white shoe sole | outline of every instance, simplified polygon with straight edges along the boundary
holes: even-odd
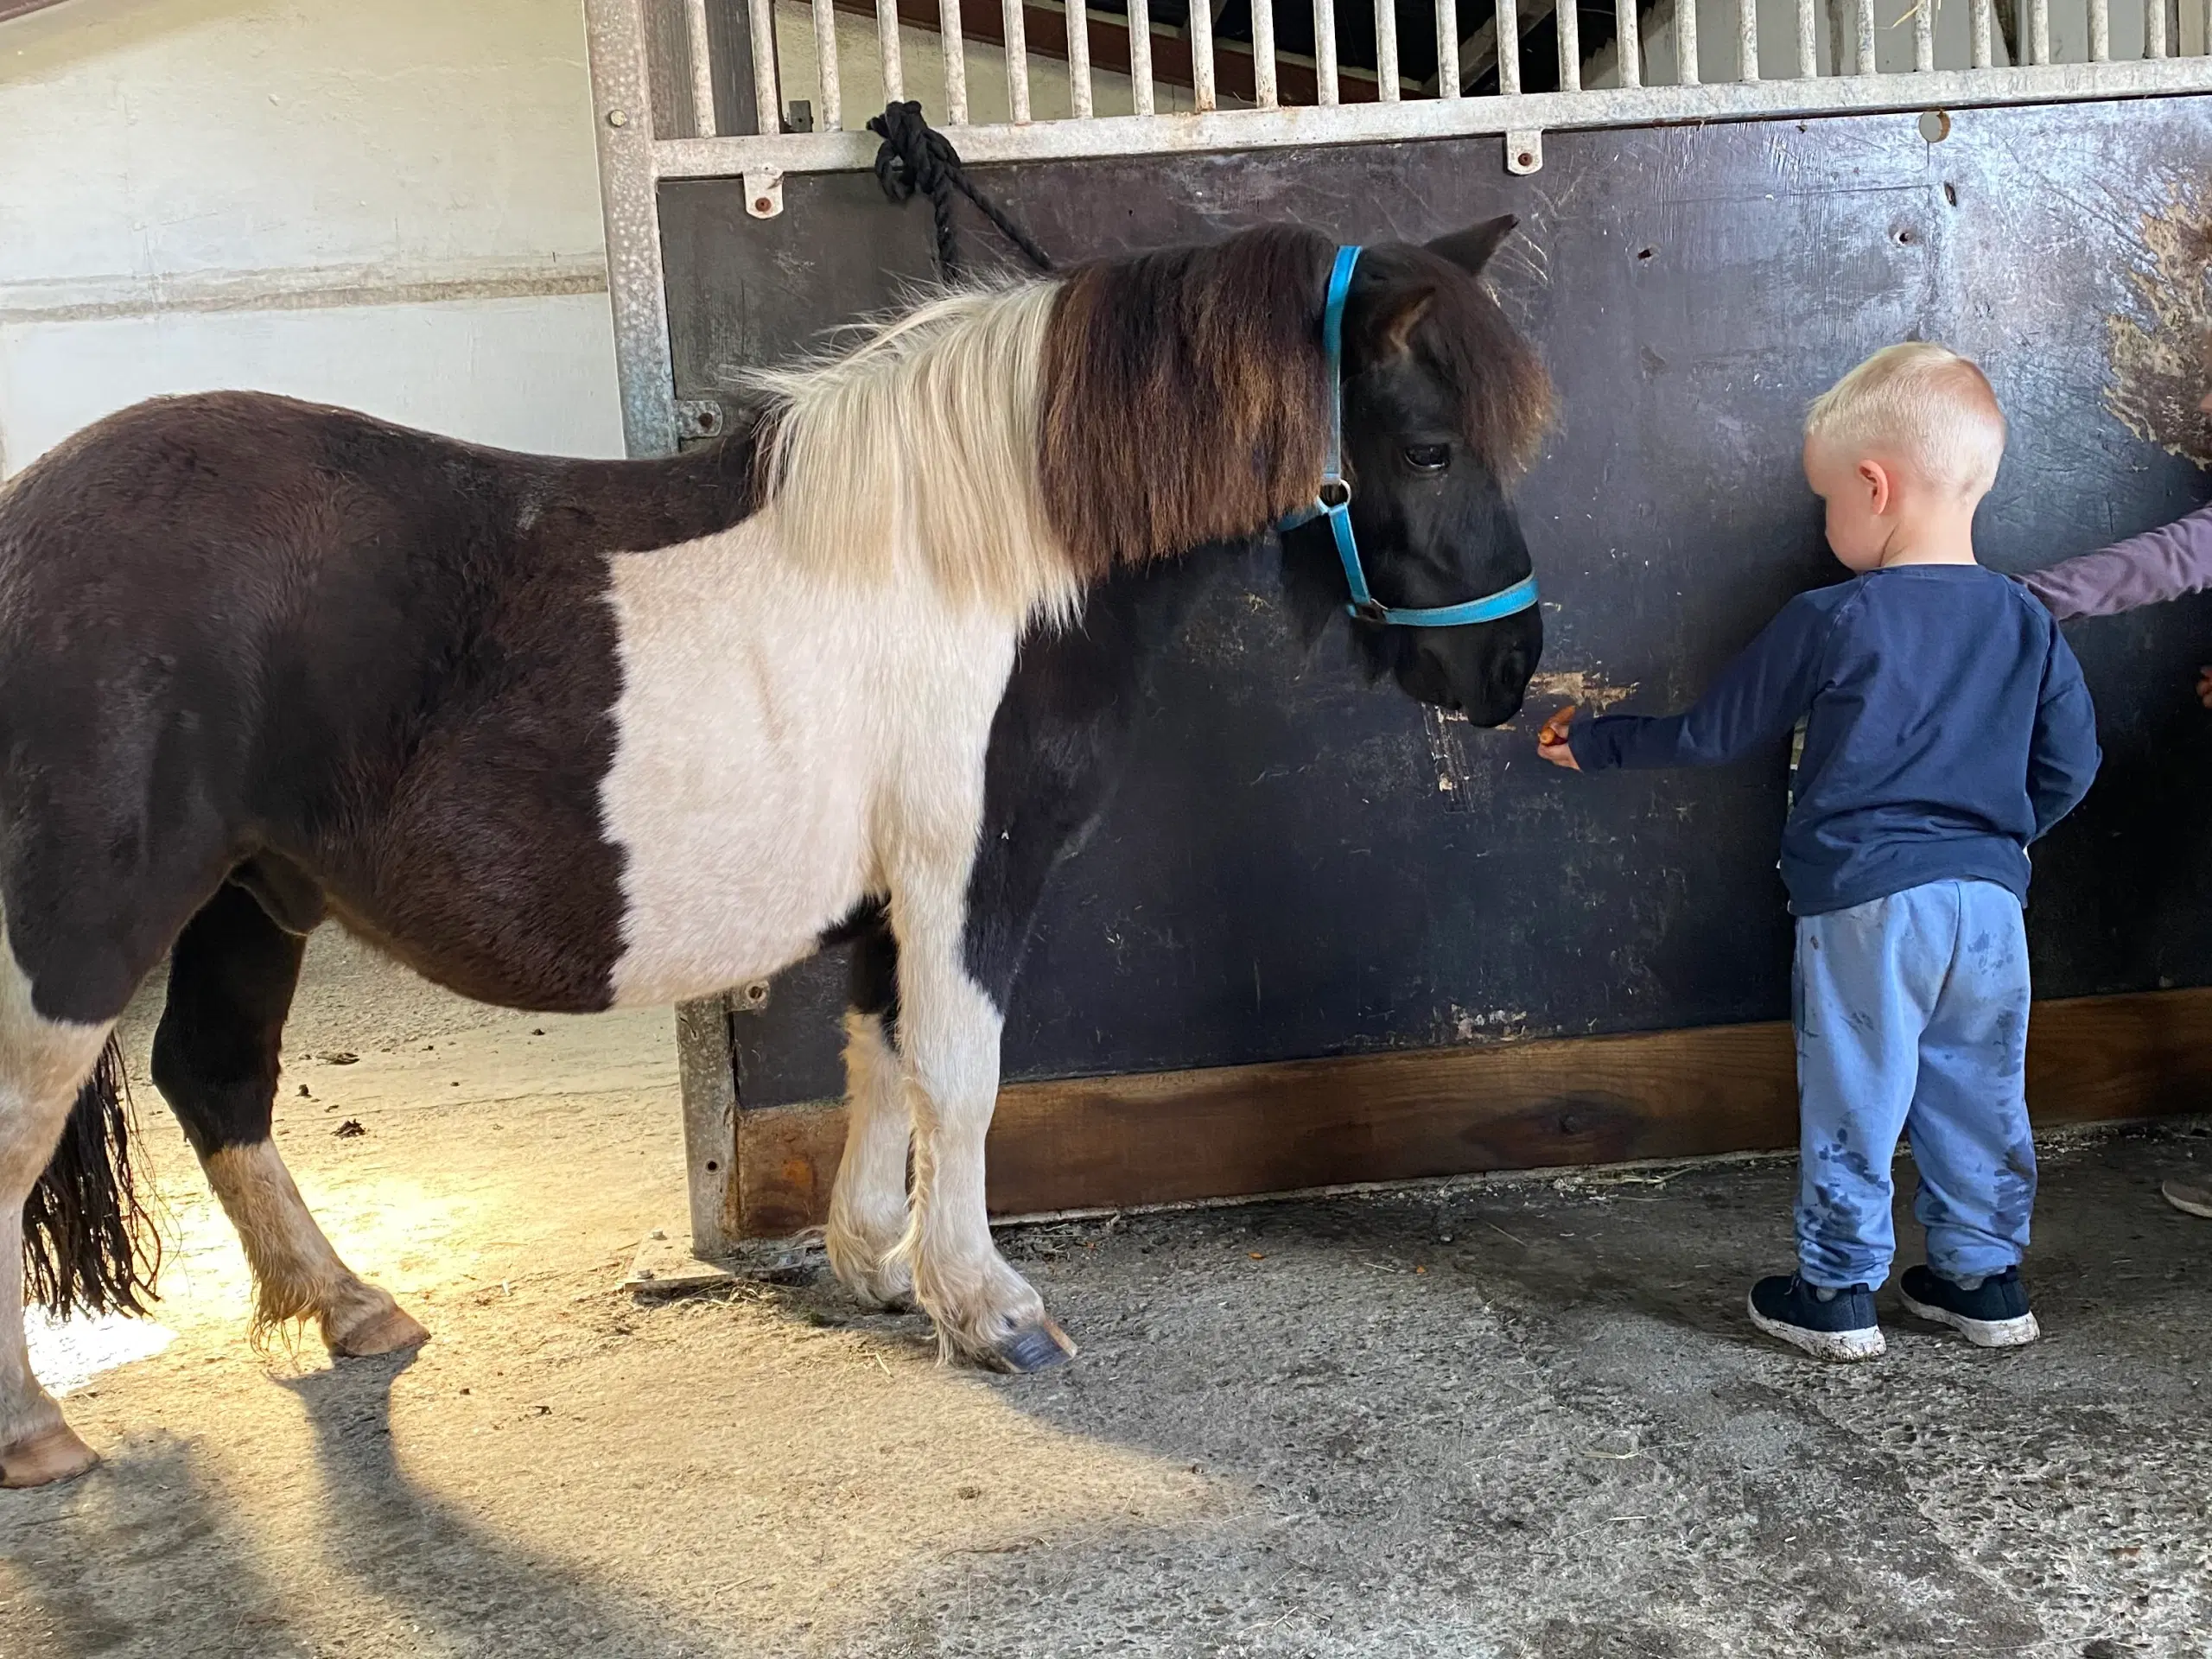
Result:
[[[1747,1297],[1746,1309],[1751,1321],[1760,1331],[1816,1357],[1843,1362],[1857,1362],[1880,1357],[1885,1352],[1885,1340],[1879,1327],[1841,1332],[1821,1332],[1792,1325],[1763,1315]]]
[[[1976,1346],[1993,1349],[2017,1347],[2031,1344],[2040,1338],[2039,1325],[2032,1312],[2016,1319],[1992,1321],[1980,1320],[1921,1302],[1900,1290],[1900,1300],[1907,1311],[1920,1319],[1954,1328]]]
[[[2162,1184],[2161,1192],[2167,1202],[2178,1211],[2202,1218],[2212,1219],[2212,1183],[2170,1179]]]

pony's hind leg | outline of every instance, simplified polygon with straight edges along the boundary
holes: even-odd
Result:
[[[28,980],[0,938],[0,1488],[35,1486],[72,1478],[92,1467],[98,1457],[68,1427],[59,1407],[31,1371],[24,1321],[27,1262],[40,1300],[60,1308],[135,1307],[134,1281],[145,1263],[135,1226],[143,1218],[99,1140],[120,1132],[118,1065],[100,1064],[110,1027],[47,1020],[32,1008]]]
[[[264,905],[239,883],[226,883],[188,925],[174,948],[166,1006],[153,1045],[152,1077],[181,1121],[212,1186],[239,1236],[256,1281],[256,1332],[295,1320],[315,1319],[334,1355],[360,1356],[401,1351],[427,1340],[428,1332],[384,1290],[360,1279],[339,1257],[312,1217],[270,1137],[282,1030],[297,982],[305,939],[277,925]]]
[[[860,924],[854,935],[851,1007],[846,1018],[847,1135],[830,1207],[824,1245],[831,1265],[841,1281],[864,1300],[888,1307],[911,1303],[913,1282],[906,1262],[896,1249],[909,1224],[906,1179],[911,1131],[897,1039],[896,947],[880,907]]]

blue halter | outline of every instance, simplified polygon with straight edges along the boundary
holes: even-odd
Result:
[[[1325,517],[1346,576],[1351,598],[1346,610],[1354,618],[1376,625],[1447,627],[1488,622],[1528,609],[1538,601],[1534,574],[1489,595],[1444,607],[1407,608],[1385,607],[1371,594],[1363,571],[1349,512],[1353,491],[1342,467],[1342,378],[1344,315],[1352,276],[1362,251],[1358,245],[1344,245],[1338,250],[1329,281],[1322,326],[1329,383],[1331,429],[1322,480],[1316,503],[1286,518],[1278,528],[1287,531]]]

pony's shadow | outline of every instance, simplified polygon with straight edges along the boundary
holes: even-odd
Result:
[[[469,1650],[491,1636],[503,1656],[607,1651],[642,1659],[673,1659],[705,1651],[713,1644],[674,1628],[665,1611],[634,1605],[580,1580],[576,1568],[505,1539],[417,1487],[399,1468],[391,1429],[391,1386],[414,1361],[410,1355],[349,1360],[331,1368],[276,1380],[298,1400],[313,1432],[315,1460],[324,1483],[322,1542],[332,1564],[391,1606],[393,1615],[442,1637],[454,1651]]]

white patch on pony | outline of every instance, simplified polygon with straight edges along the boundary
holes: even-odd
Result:
[[[26,1338],[22,1225],[24,1202],[50,1160],[80,1085],[97,1063],[111,1026],[49,1021],[35,1013],[29,983],[0,929],[0,1453],[61,1427],[61,1414],[33,1371]]]
[[[887,886],[887,848],[919,818],[957,817],[944,879],[964,887],[981,812],[982,766],[990,723],[1012,669],[1018,624],[1013,617],[952,600],[912,558],[857,575],[810,568],[785,553],[773,508],[726,532],[658,552],[615,557],[611,584],[622,674],[614,758],[601,790],[603,830],[625,852],[623,950],[613,975],[617,1005],[667,1004],[772,973],[816,950],[822,932]]]
[[[825,1250],[837,1278],[856,1294],[880,1305],[899,1300],[912,1290],[911,1277],[903,1262],[890,1259],[908,1228],[906,1179],[911,1128],[900,1058],[887,1039],[881,1015],[853,1011],[846,1018],[847,1130],[825,1230]]]

